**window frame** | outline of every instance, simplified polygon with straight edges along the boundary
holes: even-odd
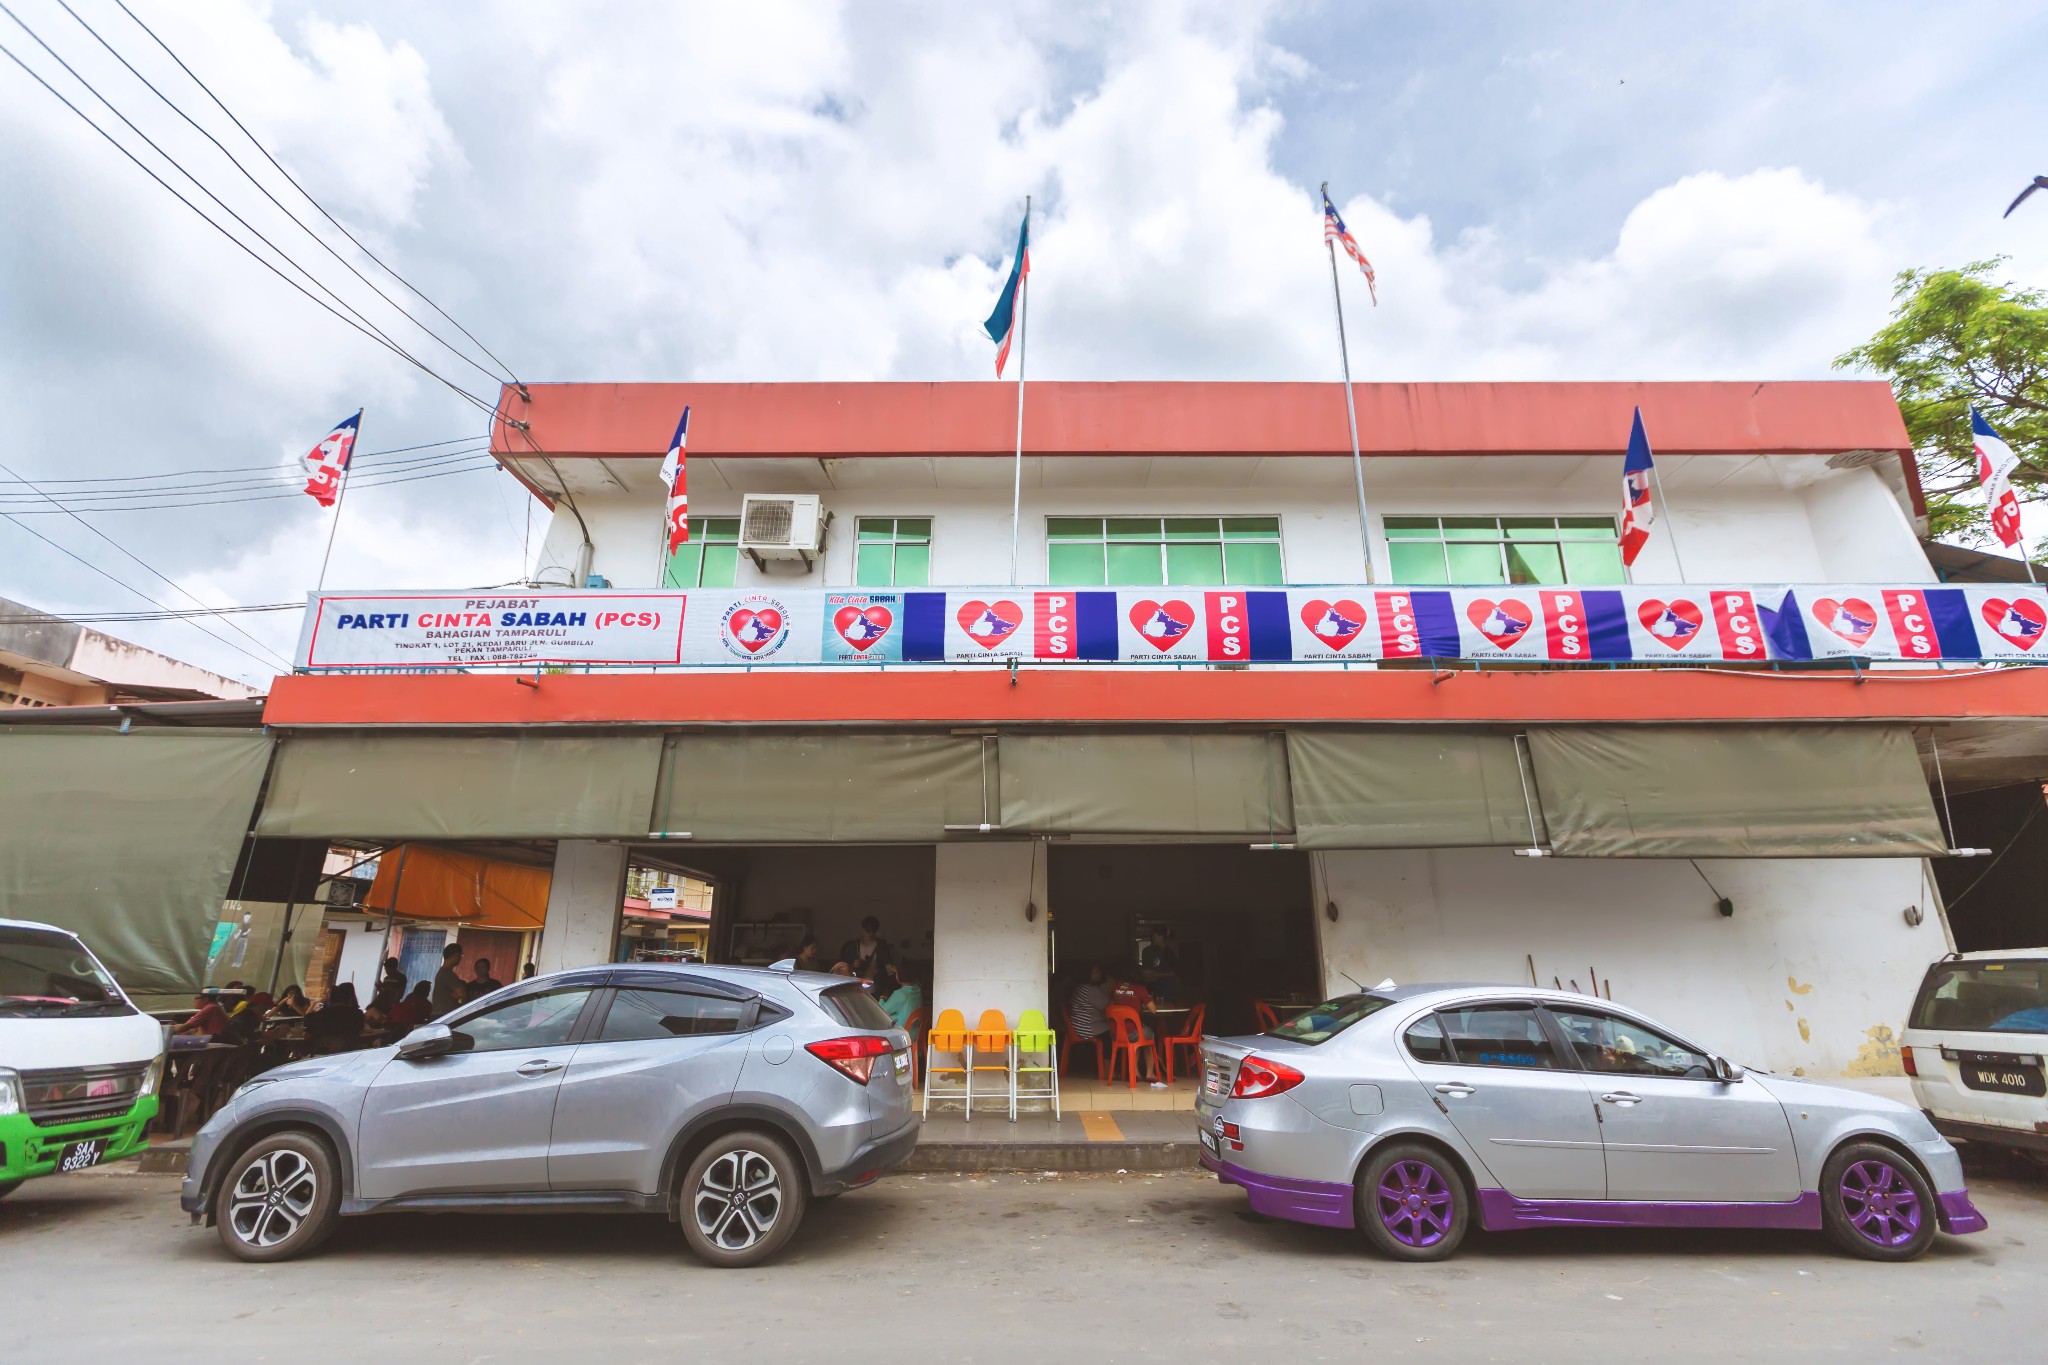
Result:
[[[1713,1071],[1718,1054],[1661,1025],[1632,1015],[1601,1001],[1591,1006],[1546,1001],[1537,1007],[1563,1056],[1571,1058],[1575,1065],[1565,1068],[1589,1075],[1699,1082],[1718,1084],[1724,1083]],[[1705,1060],[1708,1075],[1699,1076],[1601,1070],[1587,1064],[1579,1053],[1577,1042],[1556,1012],[1573,1012],[1608,1019],[1659,1037]]]
[[[1616,587],[1633,584],[1629,565],[1619,564],[1621,578],[1610,582],[1573,581],[1564,551],[1567,545],[1599,544],[1613,549],[1618,559],[1618,519],[1609,513],[1591,512],[1443,512],[1382,513],[1379,531],[1392,581],[1405,586],[1496,587],[1569,586],[1587,588]],[[1517,543],[1555,548],[1564,577],[1561,586],[1543,582],[1515,583],[1511,577],[1508,552]],[[1498,582],[1479,583],[1453,579],[1450,568],[1450,546],[1489,546],[1495,549],[1502,577]],[[1429,544],[1439,549],[1445,576],[1440,580],[1411,582],[1393,569],[1396,546]],[[1448,535],[1443,524],[1447,519],[1493,521],[1495,534],[1489,537],[1460,538]],[[1567,520],[1603,520],[1610,526],[1610,536],[1566,536],[1558,523]],[[1549,539],[1512,537],[1504,522],[1544,519],[1551,523]],[[1433,537],[1393,535],[1393,522],[1434,521]]]
[[[602,988],[605,997],[602,1010],[590,1023],[587,1041],[591,1043],[633,1043],[736,1038],[752,1032],[762,1023],[761,997],[740,998],[730,994],[691,988],[694,983],[679,980],[673,984],[639,981],[614,983]],[[604,1030],[619,997],[633,991],[686,996],[699,1000],[738,1004],[740,1011],[735,1029],[716,1033],[708,1032],[670,1035],[666,1038],[605,1038]]]
[[[1171,589],[1278,588],[1290,585],[1284,518],[1282,512],[1232,512],[1132,513],[1043,513],[1043,580],[1046,586],[1111,589]],[[1099,583],[1059,583],[1053,578],[1052,561],[1055,545],[1098,545],[1103,551],[1103,581]],[[1161,579],[1158,583],[1119,583],[1111,581],[1108,550],[1111,545],[1156,545]],[[1216,546],[1223,581],[1216,583],[1172,582],[1169,551],[1175,546]],[[1278,558],[1279,577],[1273,582],[1231,583],[1228,547],[1232,544],[1271,546]],[[1215,539],[1176,539],[1166,531],[1169,521],[1215,521]],[[1096,539],[1054,536],[1052,525],[1061,521],[1092,521],[1102,523],[1102,532]],[[1274,523],[1270,540],[1247,533],[1234,540],[1225,530],[1225,522],[1269,519]],[[1156,540],[1109,531],[1111,521],[1156,521],[1159,525]]]
[[[850,572],[850,586],[865,589],[909,588],[918,589],[931,587],[931,555],[935,537],[937,517],[929,513],[855,515]],[[866,583],[861,580],[860,567],[861,552],[864,545],[879,545],[885,543],[891,548],[889,581],[885,583]],[[897,564],[898,552],[906,545],[923,547],[926,557],[926,572],[924,582],[909,584],[898,582]],[[889,522],[891,536],[887,542],[863,540],[861,531],[864,523]],[[900,526],[904,521],[926,522],[926,530],[921,540],[902,540]]]
[[[453,1055],[480,1055],[495,1052],[557,1047],[575,1045],[585,1040],[592,1026],[595,1008],[607,991],[602,981],[566,980],[546,984],[538,989],[520,990],[499,1000],[496,992],[478,1003],[480,1007],[435,1022],[445,1024],[453,1038],[469,1038],[469,1045],[453,1048]],[[512,1047],[477,1048],[473,1038],[464,1031],[464,1026],[476,1018],[500,1012],[545,995],[566,993],[572,991],[587,992],[586,999],[564,1038],[560,1042],[524,1044]]]
[[[1432,1007],[1423,1015],[1409,1021],[1401,1030],[1403,1049],[1407,1050],[1407,1032],[1429,1017],[1438,1020],[1449,1060],[1438,1062],[1426,1061],[1409,1052],[1410,1059],[1419,1065],[1481,1067],[1517,1074],[1548,1072],[1572,1072],[1576,1054],[1567,1049],[1568,1040],[1555,1020],[1549,1018],[1541,1002],[1525,997],[1448,1001]],[[1552,1066],[1521,1067],[1504,1063],[1461,1059],[1455,1033],[1442,1018],[1447,1012],[1484,1009],[1530,1011],[1546,1044],[1554,1055]]]
[[[661,585],[664,590],[695,591],[703,588],[704,549],[710,546],[730,546],[735,552],[735,587],[737,585],[738,545],[741,518],[705,515],[694,519],[691,527],[692,537],[685,547],[665,556],[662,563]],[[671,582],[671,570],[676,559],[687,551],[690,546],[696,546],[696,582],[685,583]],[[731,540],[711,540],[709,527],[711,522],[731,523]],[[714,584],[712,590],[720,590]]]

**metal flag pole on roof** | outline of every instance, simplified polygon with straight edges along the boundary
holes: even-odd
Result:
[[[322,589],[331,558],[352,460],[353,445],[359,437],[363,410],[359,409],[354,416],[338,426],[314,449],[313,456],[326,451],[329,443],[341,437],[337,460],[326,461],[329,465],[339,462],[338,476],[333,502],[334,512],[330,525],[330,532],[316,586],[316,592]],[[304,490],[317,499],[319,495],[316,485],[321,482],[322,472],[316,467],[313,479]]]
[[[1031,197],[1027,194],[1023,229],[1020,237],[1019,264],[1016,288],[1019,371],[1017,385],[1015,452],[1013,475],[1013,503],[1012,546],[1009,581],[1013,585],[1018,582],[1019,541],[1021,517],[1022,441],[1026,368],[1028,344],[1028,237]]]
[[[1346,228],[1329,197],[1327,182],[1323,182],[1321,190],[1325,208],[1325,243],[1328,250],[1339,337],[1343,387],[1354,468],[1365,582],[1375,582],[1374,566],[1352,381],[1348,361],[1348,350],[1335,252],[1340,241],[1365,274],[1376,307],[1376,289],[1372,269]]]
[[[2017,548],[2031,584],[2038,582],[2024,536],[2019,502],[2010,477],[2020,464],[2019,456],[1972,404],[1968,412],[1980,484],[1985,490],[1988,518],[1995,535],[2007,548]]]

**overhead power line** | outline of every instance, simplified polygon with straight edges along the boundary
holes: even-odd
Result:
[[[167,192],[269,272],[345,324],[389,350],[482,412],[495,416],[496,406],[465,390],[372,328],[356,321],[291,278],[173,186],[3,43],[0,51],[82,121],[100,135]],[[0,5],[18,25],[19,18]]]
[[[268,477],[247,477],[173,484],[156,482],[116,486],[98,485],[53,490],[49,482],[38,480],[17,485],[12,481],[0,481],[0,505],[24,501],[46,501],[53,497],[69,505],[87,507],[98,502],[270,490],[303,489],[306,476],[285,466],[272,466]],[[473,459],[488,452],[486,447],[478,446],[470,449],[382,462],[366,468],[351,460],[351,477],[411,473]],[[20,487],[35,491],[21,493]]]
[[[289,464],[275,462],[259,465],[156,472],[147,474],[69,478],[50,477],[34,481],[46,487],[62,485],[93,485],[109,483],[124,483],[181,478],[200,475],[253,473],[290,470]],[[474,434],[411,446],[355,452],[351,460],[352,469],[365,461],[398,454],[429,450],[444,446],[472,443],[480,439]],[[0,479],[0,489],[21,481]]]
[[[168,108],[218,149],[251,185],[325,251],[381,299],[452,354],[493,382],[515,382],[509,370],[493,371],[478,363],[468,354],[392,298],[333,247],[326,238],[279,200],[225,145],[145,76],[111,43],[64,0],[56,0],[60,7]]]
[[[98,503],[76,507],[62,502],[53,506],[29,507],[10,502],[3,506],[15,515],[52,515],[82,511],[94,513],[179,510],[185,508],[285,500],[304,496],[302,488],[284,484],[273,492],[261,492],[182,500],[176,500],[177,490],[145,500],[119,503]],[[465,474],[489,472],[499,468],[494,460],[482,459],[465,466],[385,478],[351,478],[349,486],[352,491],[368,489]]]
[[[16,613],[0,613],[0,625],[37,624],[55,622],[70,624],[117,624],[190,619],[196,616],[256,614],[303,610],[307,604],[303,601],[271,604],[238,605],[205,609],[168,609],[149,611],[30,612]]]
[[[515,387],[524,388],[514,371],[466,328],[392,267],[385,263],[338,220],[283,166],[213,91],[178,55],[173,49],[128,7],[124,0],[114,0],[121,10],[171,58],[243,135],[307,202],[364,254],[406,289],[452,325],[510,376]]]

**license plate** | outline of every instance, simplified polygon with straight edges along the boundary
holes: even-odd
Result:
[[[1974,1090],[2035,1096],[2048,1095],[2048,1081],[2039,1060],[1999,1054],[1971,1053],[1959,1054],[1958,1067],[1964,1086]]]
[[[1217,1138],[1212,1133],[1197,1130],[1203,1149],[1213,1156],[1220,1155]]]
[[[71,1143],[63,1149],[57,1169],[59,1173],[70,1173],[86,1169],[98,1164],[104,1155],[105,1139],[95,1139]]]
[[[910,1054],[906,1051],[899,1051],[894,1054],[894,1069],[899,1079],[906,1079],[910,1068]]]

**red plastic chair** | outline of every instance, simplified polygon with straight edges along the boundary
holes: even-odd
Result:
[[[905,1028],[910,1038],[911,1083],[914,1088],[918,1085],[921,1072],[919,1050],[922,1039],[929,1027],[930,1016],[928,1007],[919,1007],[906,1018]]]
[[[1095,1075],[1099,1078],[1106,1078],[1106,1056],[1104,1039],[1100,1036],[1089,1038],[1080,1037],[1076,1034],[1070,1008],[1063,1007],[1060,1058],[1061,1075],[1070,1074],[1069,1055],[1074,1046],[1093,1046],[1097,1065]]]
[[[1128,1087],[1135,1090],[1140,1052],[1148,1049],[1153,1050],[1156,1062],[1157,1053],[1154,1045],[1144,1040],[1142,1023],[1137,1010],[1128,1006],[1111,1006],[1107,1013],[1111,1026],[1111,1039],[1109,1043],[1109,1068],[1106,1080],[1113,1081],[1119,1058],[1125,1059]]]
[[[1281,1022],[1277,1012],[1263,1002],[1254,1000],[1254,1008],[1260,1032],[1269,1032],[1279,1027]]]
[[[1155,1046],[1164,1063],[1165,1078],[1170,1085],[1175,1079],[1175,1057],[1178,1050],[1187,1049],[1190,1054],[1191,1068],[1198,1068],[1205,1020],[1206,1003],[1194,1007],[1187,1017],[1182,1033],[1158,1037]]]

